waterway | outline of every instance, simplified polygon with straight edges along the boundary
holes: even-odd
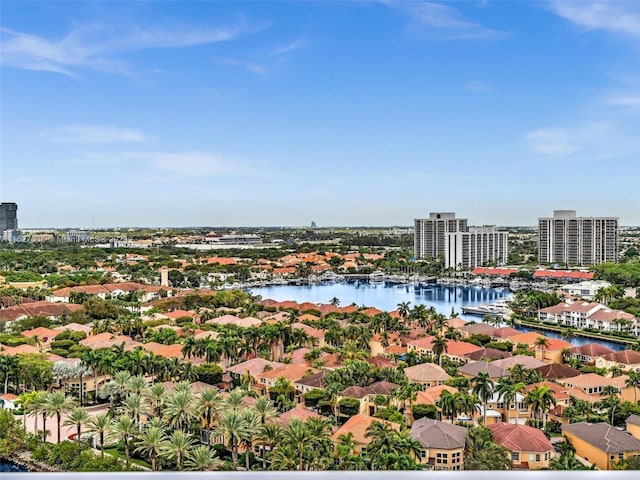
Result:
[[[5,460],[0,460],[0,472],[11,473],[24,472],[28,472],[29,470],[27,468],[12,462],[9,462]]]
[[[438,312],[448,316],[455,311],[460,318],[470,321],[481,322],[482,316],[463,314],[461,308],[467,306],[486,304],[502,299],[506,299],[513,293],[507,289],[497,289],[474,286],[450,286],[431,285],[416,288],[412,285],[402,285],[357,281],[350,282],[300,286],[291,285],[251,288],[251,294],[259,295],[264,299],[272,299],[278,301],[288,300],[297,302],[328,303],[334,298],[338,298],[342,306],[353,304],[381,309],[387,311],[395,310],[400,302],[410,302],[410,306],[421,304],[432,307]],[[624,350],[626,345],[602,340],[597,340],[581,337],[574,337],[569,342],[576,346],[594,342],[602,344],[614,350]],[[547,331],[539,331],[550,338],[562,338],[559,333]],[[521,331],[536,331],[531,327],[518,325],[517,329]]]

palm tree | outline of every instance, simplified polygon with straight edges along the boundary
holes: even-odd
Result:
[[[260,426],[261,426],[261,418],[259,414],[252,409],[246,409],[241,412],[241,420],[245,426],[241,439],[243,445],[245,450],[245,468],[248,472],[250,469],[250,453],[252,452],[254,443]]]
[[[90,420],[90,416],[83,407],[75,407],[71,412],[64,422],[62,426],[76,426],[77,430],[76,439],[78,447],[78,451],[82,450],[81,449],[81,432],[82,426],[88,424]]]
[[[129,462],[129,457],[130,441],[138,430],[136,424],[132,418],[126,415],[120,415],[111,426],[111,434],[123,442],[125,451],[125,463],[128,468]]]
[[[200,416],[202,424],[206,432],[207,444],[210,444],[211,429],[213,420],[218,414],[221,404],[222,399],[220,395],[216,390],[210,389],[206,389],[200,393],[196,400],[196,413]]]
[[[74,409],[75,403],[72,397],[66,396],[62,391],[57,391],[50,394],[47,399],[45,406],[49,416],[56,416],[57,422],[57,443],[60,443],[61,437],[61,431],[60,431],[62,415]]]
[[[0,355],[0,372],[4,379],[4,394],[6,395],[8,391],[9,378],[17,373],[18,367],[18,356]]]
[[[509,403],[516,401],[520,391],[526,386],[523,382],[514,383],[507,380],[509,379],[505,379],[497,386],[496,390],[505,406],[505,421],[509,423]],[[516,412],[515,423],[518,424],[518,406],[516,403]]]
[[[94,402],[98,403],[97,402],[98,398],[98,370],[100,362],[100,353],[96,350],[89,350],[83,353],[82,359],[82,363],[87,367],[93,372],[94,380]]]
[[[434,355],[438,358],[438,362],[441,367],[442,365],[442,356],[447,350],[447,339],[439,335],[434,338],[432,345],[432,350]]]
[[[193,471],[209,471],[218,469],[225,463],[217,457],[215,453],[207,446],[202,445],[188,452],[185,461],[186,470]]]
[[[541,336],[535,340],[534,345],[539,348],[540,348],[541,352],[541,360],[544,360],[544,351],[549,345],[549,339],[545,337]]]
[[[333,297],[330,301],[330,305],[335,306],[333,307],[338,307],[340,305],[340,301],[337,297]]]
[[[477,376],[473,380],[473,385],[472,392],[479,397],[479,398],[483,403],[483,424],[486,425],[487,402],[491,399],[494,393],[494,386],[487,372],[479,372]]]
[[[262,425],[268,422],[277,417],[278,413],[276,409],[272,400],[265,396],[259,396],[256,400],[253,408],[260,418],[260,424]]]
[[[140,422],[140,417],[145,411],[145,409],[141,395],[132,392],[128,394],[122,403],[122,410],[127,414],[133,418],[138,425]]]
[[[397,304],[398,310],[398,312],[402,319],[406,321],[407,320],[411,312],[410,305],[411,302],[406,301],[408,302],[402,302]]]
[[[42,411],[44,416],[45,415],[43,411],[44,406],[47,395],[47,393],[43,391],[35,391],[37,392],[32,392],[32,396],[30,400],[27,404],[23,404],[23,407],[28,416],[34,416],[34,435],[37,435],[38,429],[38,416]],[[43,427],[44,431],[47,429]]]
[[[144,398],[151,408],[151,414],[154,416],[161,416],[162,407],[163,407],[167,394],[166,388],[161,384],[154,384],[147,389],[144,393]]]
[[[186,431],[195,418],[197,406],[193,394],[188,390],[177,390],[166,400],[163,417],[171,427]]]
[[[232,461],[234,469],[237,469],[238,451],[238,447],[242,439],[245,435],[245,431],[247,427],[241,414],[239,411],[231,410],[226,410],[221,416],[219,420],[219,431],[224,437],[232,453]]]
[[[101,453],[101,457],[104,457],[104,441],[105,435],[109,432],[112,427],[112,420],[110,416],[106,413],[98,413],[95,417],[91,418],[87,424],[89,432],[99,435],[99,440]]]
[[[298,419],[292,419],[287,425],[282,432],[282,442],[291,447],[295,455],[293,458],[297,459],[296,470],[304,470],[304,454],[312,445],[313,439],[304,422]]]
[[[164,444],[166,440],[166,436],[163,430],[157,427],[147,427],[140,436],[137,447],[135,451],[149,456],[152,466],[152,471],[157,471],[157,459],[162,450]]]
[[[195,443],[195,441],[191,435],[186,434],[182,431],[178,430],[174,430],[169,437],[163,444],[161,447],[160,452],[168,458],[176,463],[179,472],[184,469],[184,461],[188,454],[192,449]]]
[[[531,406],[532,410],[535,412],[540,412],[543,422],[543,430],[546,426],[546,411],[557,404],[552,390],[545,384],[530,391],[525,398],[525,403]]]
[[[267,470],[267,456],[265,447],[269,447],[269,451],[272,451],[282,440],[282,428],[276,423],[264,423],[258,430],[258,434],[256,437],[256,441],[260,446],[260,450],[262,457],[262,469]]]
[[[141,375],[137,375],[130,378],[126,385],[126,391],[134,393],[141,395],[148,387],[148,381]]]
[[[637,404],[637,392],[640,387],[640,370],[630,370],[627,379],[625,382],[625,386],[629,388],[633,388],[634,394],[634,404]]]

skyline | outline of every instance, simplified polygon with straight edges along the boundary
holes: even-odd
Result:
[[[640,142],[640,3],[589,1],[494,2],[490,1],[426,2],[369,1],[355,2],[2,2],[0,69],[0,202],[17,202],[20,227],[168,227],[240,225],[325,226],[408,226],[433,211],[452,211],[476,225],[533,225],[559,208],[577,210],[580,216],[616,216],[623,226],[640,225],[639,165]]]

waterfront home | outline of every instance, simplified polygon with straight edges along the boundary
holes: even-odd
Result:
[[[595,465],[599,470],[612,470],[615,463],[635,455],[640,455],[640,440],[606,423],[600,423],[592,424],[584,422],[562,425],[562,432],[575,449],[575,454],[590,463]]]
[[[464,338],[468,338],[474,335],[487,335],[491,338],[497,329],[493,326],[486,323],[468,323],[458,329],[462,334]]]
[[[567,301],[559,304],[538,310],[538,319],[543,322],[551,322],[578,329],[583,329],[590,328],[608,332],[618,332],[627,331],[638,334],[638,323],[634,316],[623,311],[610,309],[600,303],[580,301],[572,302]]]
[[[621,393],[625,386],[627,376],[620,376],[612,378],[602,376],[595,373],[589,373],[562,379],[558,379],[558,382],[568,387],[575,387],[580,389],[589,395],[593,395],[600,396],[600,395],[606,386],[613,386]]]
[[[524,469],[531,470],[546,469],[554,454],[554,447],[541,430],[521,424],[498,423],[488,426],[492,433],[494,442],[510,451],[511,457],[511,469]]]
[[[546,336],[536,332],[524,332],[526,333],[519,332],[519,334],[507,336],[504,340],[511,342],[513,346],[514,351],[520,344],[528,346],[532,350],[534,349],[535,345],[539,338],[543,338],[548,339]]]
[[[534,344],[535,357],[543,362],[556,363],[561,363],[563,359],[563,352],[567,349],[571,348],[573,344],[560,339],[548,338],[545,346]]]
[[[558,363],[554,363],[542,366],[534,369],[534,371],[538,372],[544,379],[549,380],[554,380],[575,377],[581,374],[581,372],[567,365],[562,364]]]
[[[97,285],[76,286],[63,288],[53,291],[47,299],[50,302],[59,302],[68,303],[72,294],[84,294],[99,297],[103,299],[109,298],[113,298],[133,292],[139,293],[141,302],[147,302],[159,298],[159,294],[160,290],[167,290],[159,286],[145,285],[133,282],[123,282],[121,283],[116,283]],[[171,289],[167,292],[171,297]]]
[[[507,338],[517,335],[523,333],[511,327],[502,327],[496,329],[491,336],[493,341],[504,341],[509,339]]]
[[[605,368],[609,369],[614,368],[619,368],[624,372],[628,372],[634,370],[640,370],[640,352],[632,350],[625,350],[621,351],[616,351],[595,357],[595,366],[598,368]]]
[[[416,421],[411,428],[411,434],[412,438],[418,441],[422,447],[419,458],[415,459],[429,470],[464,470],[464,451],[466,443],[467,428],[424,417]]]
[[[610,353],[614,353],[614,350],[599,343],[592,342],[587,344],[570,348],[568,358],[575,359],[587,364],[595,364],[596,358]]]
[[[394,430],[400,431],[400,425],[395,423],[379,419],[367,415],[357,414],[351,417],[341,426],[334,432],[331,438],[335,445],[339,444],[341,435],[347,436],[350,432],[353,436],[352,441],[354,442],[353,455],[359,455],[366,447],[370,443],[372,439],[366,436],[367,429],[375,422],[389,424]]]

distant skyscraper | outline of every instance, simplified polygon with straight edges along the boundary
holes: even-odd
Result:
[[[431,258],[437,257],[445,254],[445,240],[448,233],[462,232],[467,231],[467,219],[456,219],[454,212],[436,212],[430,214],[428,219],[415,219],[414,240],[414,251],[416,259]]]
[[[17,203],[0,203],[0,235],[6,230],[18,230],[17,207]]]
[[[618,217],[576,217],[576,210],[554,210],[553,217],[538,218],[538,241],[539,261],[547,263],[561,263],[579,266],[585,266],[607,262],[616,262],[618,249]]]
[[[316,222],[314,221],[312,221],[311,224],[310,228],[314,229],[317,228]]]

